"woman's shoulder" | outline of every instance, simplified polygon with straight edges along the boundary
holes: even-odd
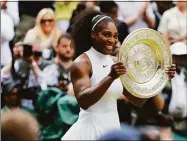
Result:
[[[82,54],[75,59],[71,67],[72,72],[73,70],[76,71],[78,70],[83,71],[89,71],[91,67],[91,63],[88,57],[84,52],[83,54]]]
[[[35,41],[36,35],[37,34],[35,28],[31,28],[33,29],[28,30],[26,34],[23,42],[25,43],[29,43],[33,41],[34,39]]]
[[[27,32],[27,34],[33,34],[31,35],[36,34],[36,32],[35,28],[31,28],[33,29],[29,29]]]
[[[73,63],[74,64],[78,64],[87,65],[91,65],[91,63],[87,55],[85,54],[87,53],[84,53],[82,54],[75,59]]]

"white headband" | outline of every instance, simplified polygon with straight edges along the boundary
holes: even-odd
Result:
[[[93,21],[93,20],[102,15],[97,15],[92,18],[92,23]]]
[[[100,19],[93,25],[92,30],[93,32],[95,27],[100,21],[101,21],[106,18],[108,18],[112,20],[113,21],[109,16],[105,16]],[[99,16],[102,16],[100,15],[96,15],[92,20],[92,21]]]

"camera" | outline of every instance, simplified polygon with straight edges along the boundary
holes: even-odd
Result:
[[[23,48],[23,54],[22,58],[17,59],[17,60],[19,67],[19,68],[15,75],[19,77],[22,82],[23,83],[24,83],[28,80],[30,73],[31,68],[31,64],[29,60],[30,57],[32,56],[36,57],[40,57],[42,55],[41,52],[37,51],[33,51],[33,46],[29,44],[22,44]]]
[[[42,52],[38,51],[33,51],[33,46],[29,44],[23,44],[23,57],[26,58],[27,58],[33,55],[33,56],[38,57],[42,56]]]
[[[68,73],[66,72],[61,72],[58,78],[59,81],[62,81],[65,86],[69,84],[70,83],[70,79]]]
[[[23,57],[26,58],[32,56],[32,52],[33,54],[32,49],[32,45],[27,44],[23,44]]]

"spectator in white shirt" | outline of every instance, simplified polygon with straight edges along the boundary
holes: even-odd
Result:
[[[187,2],[177,2],[175,7],[168,10],[164,12],[164,13],[162,17],[159,25],[158,30],[166,39],[171,44],[178,42],[182,42],[187,45],[187,32],[186,28],[187,14]]]
[[[1,36],[0,40],[1,44],[1,68],[6,65],[10,63],[12,59],[12,56],[11,51],[9,45],[9,41],[11,41],[13,39],[14,35],[14,24],[12,19],[5,11],[7,6],[7,2],[6,1],[2,1],[1,4]]]
[[[139,28],[154,28],[155,26],[155,18],[152,7],[150,3],[150,1],[138,1],[131,0],[133,1],[123,2],[115,2],[118,4],[119,8],[119,19],[125,22],[129,27],[129,32],[131,32]]]
[[[182,120],[176,120],[173,121],[173,125],[174,129],[183,132],[183,130],[186,134],[187,124],[187,120],[185,120],[187,117],[187,100],[186,102],[187,96],[187,64],[181,64],[183,63],[181,62],[186,63],[186,59],[182,58],[183,55],[183,57],[187,56],[187,30],[186,26],[187,16],[187,2],[181,1],[175,1],[176,5],[176,6],[164,12],[163,17],[162,15],[161,21],[159,25],[158,30],[165,38],[169,43],[171,52],[173,55],[173,60],[176,61],[177,69],[175,77],[171,81],[172,86],[172,90],[171,99],[169,105],[169,114],[173,116],[174,118],[178,118]],[[178,56],[178,59],[175,58]],[[184,62],[182,61],[185,60]]]
[[[6,8],[7,15],[8,13],[11,17],[13,21],[14,25],[14,26],[18,25],[18,24],[20,20],[19,15],[18,0],[10,0],[12,1],[7,0],[7,10]]]

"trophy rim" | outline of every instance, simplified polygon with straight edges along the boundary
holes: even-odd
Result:
[[[166,65],[168,65],[168,66],[172,64],[172,56],[171,52],[169,48],[169,44],[167,42],[160,33],[152,29],[148,28],[140,28],[130,33],[123,42],[119,50],[118,61],[122,61],[121,58],[122,54],[123,56],[124,49],[127,45],[131,38],[137,34],[145,31],[145,32],[147,31],[155,35],[159,40],[160,38],[160,42],[163,42],[163,46],[159,46],[159,48],[161,48],[158,52],[162,49],[166,52],[163,53],[163,52],[160,52],[163,56],[158,56],[161,57],[161,60],[165,61],[167,58],[164,57],[164,55],[168,54],[166,55],[169,57]],[[131,81],[132,82],[131,78],[130,80],[128,74],[122,75],[121,74],[120,78],[122,82],[122,83],[126,90],[136,97],[141,98],[149,98],[154,96],[161,92],[168,82],[169,80],[168,76],[165,72],[163,68],[165,62],[161,62],[163,66],[162,67],[162,73],[160,75],[162,74],[164,78],[160,77],[165,80],[161,81],[162,83],[158,88],[153,91],[146,94],[142,92],[142,94],[139,90],[139,92],[133,90],[131,84],[127,83]],[[138,85],[141,91],[141,85],[136,82],[133,82],[134,85],[135,83],[135,87],[138,87]],[[155,77],[150,79],[148,82],[153,81],[156,77],[155,75]],[[133,47],[132,45],[131,49]],[[127,80],[128,78],[128,82]]]

